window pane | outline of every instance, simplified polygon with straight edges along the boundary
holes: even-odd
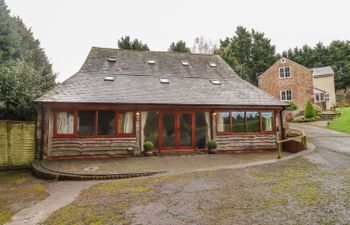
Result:
[[[273,129],[272,124],[273,126],[272,120],[273,122],[273,112],[262,112],[262,130],[265,131],[272,131]]]
[[[57,112],[57,134],[73,134],[74,130],[74,114],[70,112]]]
[[[259,132],[260,130],[260,119],[259,112],[246,112],[247,122],[247,132]]]
[[[230,117],[229,112],[219,112],[218,115],[218,129],[217,127],[218,132],[229,132],[230,130]]]
[[[285,73],[284,68],[280,68],[279,71],[280,78],[284,78],[285,77]]]
[[[287,67],[285,69],[285,77],[290,77],[290,69],[291,68]]]
[[[134,129],[134,113],[132,112],[125,112],[123,113],[118,113],[118,120],[117,122],[118,128],[117,130],[119,134],[133,133]]]
[[[142,124],[146,124],[144,126],[144,142],[147,141],[151,141],[153,144],[155,149],[158,149],[159,140],[158,139],[158,128],[159,130],[158,123],[158,112],[149,112],[145,113],[142,113],[142,118],[141,116],[142,122]]]
[[[286,100],[291,100],[291,91],[289,90],[290,91],[285,91],[287,92],[286,96]]]
[[[162,116],[162,143],[164,147],[175,147],[175,137],[176,139],[175,132],[175,114],[173,113],[164,113]]]
[[[188,113],[182,113],[179,115],[180,131],[180,146],[192,146],[192,114]]]
[[[196,112],[195,115],[195,130],[196,142],[196,146],[198,149],[202,149],[206,147],[206,144],[210,137],[210,116],[209,112]]]
[[[77,130],[78,134],[83,135],[90,135],[95,134],[95,111],[79,111],[78,114],[78,125]]]
[[[232,131],[235,132],[245,132],[245,113],[243,112],[232,112]]]
[[[287,92],[283,91],[281,93],[281,100],[284,100],[282,101],[286,100],[286,93]]]
[[[111,111],[99,111],[98,114],[98,134],[101,135],[111,135],[115,134],[115,112]]]

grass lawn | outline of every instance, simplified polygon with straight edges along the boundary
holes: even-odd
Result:
[[[342,109],[342,113],[341,116],[333,121],[330,122],[329,127],[331,129],[347,133],[350,133],[350,107],[347,107]]]
[[[3,224],[10,220],[10,219],[15,213],[36,203],[46,198],[48,195],[46,191],[46,187],[43,183],[44,181],[35,178],[29,170],[15,170],[11,171],[0,171],[0,224]]]

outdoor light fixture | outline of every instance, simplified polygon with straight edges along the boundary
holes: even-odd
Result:
[[[140,112],[136,112],[136,117],[138,120],[140,116]]]
[[[216,116],[216,112],[212,112],[214,113],[211,115]]]

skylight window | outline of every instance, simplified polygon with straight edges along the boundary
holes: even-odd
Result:
[[[169,79],[165,78],[160,78],[159,81],[160,79],[160,83],[165,84],[169,84],[170,83]]]
[[[117,59],[116,56],[109,56],[107,59],[108,62],[116,62]]]
[[[181,63],[183,66],[189,66],[189,61],[187,60],[182,60]]]
[[[115,76],[106,76],[105,78],[104,76],[104,81],[114,81],[115,80]]]
[[[211,83],[215,85],[221,85],[222,84],[221,81],[214,79],[209,81],[211,82]]]
[[[149,64],[153,65],[157,62],[153,59],[150,59],[146,62]]]
[[[210,67],[217,67],[217,64],[213,62],[211,62],[209,63]]]

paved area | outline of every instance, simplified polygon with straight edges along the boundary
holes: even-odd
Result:
[[[52,170],[68,173],[91,174],[124,174],[131,173],[154,172],[159,172],[178,173],[190,171],[202,170],[221,167],[242,165],[244,164],[276,159],[276,154],[275,150],[270,152],[239,154],[224,154],[208,155],[210,154],[198,155],[170,156],[140,157],[130,158],[89,159],[69,160],[46,161],[42,165]],[[283,158],[291,154],[283,153]]]

